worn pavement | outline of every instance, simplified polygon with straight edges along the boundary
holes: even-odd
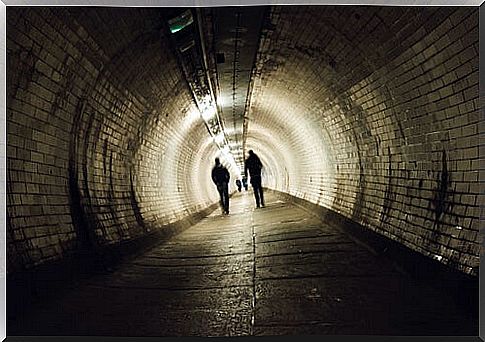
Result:
[[[477,322],[470,321],[450,298],[429,285],[420,283],[393,268],[391,261],[375,256],[367,249],[340,231],[327,225],[305,210],[267,194],[267,207],[255,210],[252,191],[236,193],[231,200],[229,216],[224,216],[217,210],[194,226],[136,258],[123,264],[111,273],[94,276],[60,293],[47,303],[37,303],[20,319],[9,323],[7,335],[130,336],[211,336],[303,334],[359,335],[476,335]]]

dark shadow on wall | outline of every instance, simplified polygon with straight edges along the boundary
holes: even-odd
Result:
[[[76,164],[76,159],[79,150],[78,143],[78,133],[80,129],[81,119],[85,109],[86,104],[86,100],[80,100],[76,109],[70,136],[71,139],[69,149],[68,175],[69,185],[69,202],[71,213],[72,222],[76,232],[78,247],[81,250],[88,250],[92,247],[94,242],[87,228],[89,225],[85,217],[84,210],[81,201],[81,194],[79,184],[77,162]]]
[[[134,179],[133,173],[130,169],[130,194],[132,210],[133,210],[135,218],[139,226],[146,232],[148,232],[144,219],[141,213],[140,207],[138,201],[136,197],[136,193],[135,191],[133,177]]]
[[[435,218],[433,224],[433,230],[432,239],[436,240],[439,233],[439,228],[441,223],[441,219],[444,214],[452,210],[453,201],[451,199],[453,195],[451,188],[451,175],[448,169],[448,165],[447,160],[446,153],[443,149],[442,156],[442,169],[438,177],[437,182],[437,186],[434,192],[434,196],[430,203],[433,209]]]

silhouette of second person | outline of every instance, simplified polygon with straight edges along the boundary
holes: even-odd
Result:
[[[249,156],[245,162],[245,171],[244,173],[247,178],[248,171],[249,169],[250,181],[251,185],[252,185],[255,197],[256,203],[257,208],[264,207],[264,202],[263,191],[261,181],[261,170],[263,166],[259,158],[252,150],[248,150]]]
[[[229,201],[228,186],[230,178],[230,175],[226,167],[221,164],[219,158],[215,158],[215,165],[212,170],[212,179],[216,186],[220,196],[220,202],[222,210],[224,214],[229,214]]]

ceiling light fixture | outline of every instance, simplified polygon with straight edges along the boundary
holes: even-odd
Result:
[[[208,121],[213,118],[216,114],[216,108],[212,105],[210,105],[202,109],[201,113],[202,117],[205,121]]]
[[[214,137],[214,141],[215,143],[220,144],[224,141],[224,134],[222,133],[220,133]]]
[[[189,9],[182,13],[176,17],[169,20],[168,22],[171,33],[175,33],[183,29],[193,23],[193,18],[191,10]]]

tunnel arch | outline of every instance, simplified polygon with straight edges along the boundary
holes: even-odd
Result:
[[[292,132],[301,142],[291,142],[288,151],[301,146],[308,132],[315,131],[312,143],[316,146],[326,146],[331,157],[327,169],[335,172],[332,180],[325,180],[320,187],[329,196],[328,201],[318,203],[363,225],[426,255],[470,273],[478,271],[477,246],[464,241],[475,235],[478,224],[477,208],[470,196],[474,219],[465,218],[463,209],[466,205],[452,187],[466,189],[461,183],[465,178],[476,179],[478,169],[457,166],[465,156],[456,150],[459,145],[468,147],[471,156],[477,156],[477,140],[451,134],[470,126],[469,134],[476,131],[477,115],[466,109],[466,102],[478,102],[478,56],[476,47],[477,31],[471,23],[477,21],[476,13],[467,8],[403,9],[355,7],[351,8],[278,6],[272,8],[258,53],[253,94],[252,111],[248,132],[254,124],[264,125],[278,132]],[[314,191],[305,180],[312,169],[319,170],[322,162],[314,160],[313,154],[300,149],[297,157],[308,168],[290,176],[290,183],[297,184],[297,189],[287,191],[292,195],[317,203]],[[294,119],[285,111],[293,105],[299,107],[301,115]],[[468,66],[451,63],[450,59],[464,61]],[[464,80],[472,77],[474,85]],[[466,222],[470,224],[466,229],[461,224]],[[454,163],[456,167],[451,172],[450,165]],[[335,183],[335,193],[329,191]],[[467,142],[458,143],[463,137]]]
[[[478,12],[470,8],[410,8],[315,6],[272,6],[257,51],[245,150],[254,149],[267,167],[266,186],[329,209],[421,253],[469,274],[477,274],[479,253],[478,234],[479,216],[478,191],[474,185],[478,179]],[[147,8],[29,8],[29,12],[12,6],[8,8],[7,63],[10,71],[7,76],[8,188],[9,271],[37,265],[69,254],[81,243],[105,246],[136,238],[195,213],[217,202],[218,197],[209,176],[217,151],[200,117],[164,24],[163,9]],[[240,176],[232,170],[232,180]]]

